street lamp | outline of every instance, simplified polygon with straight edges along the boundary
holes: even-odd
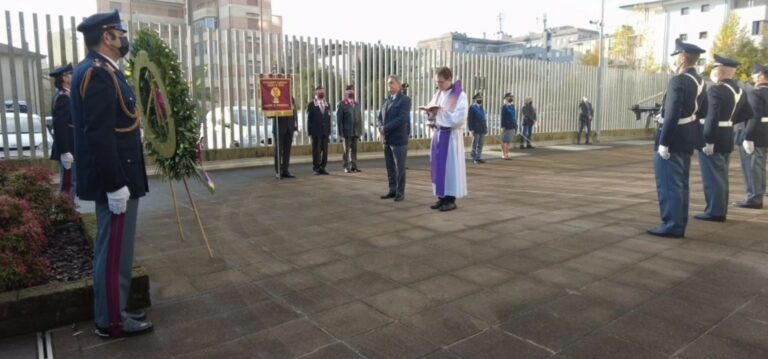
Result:
[[[596,107],[597,107],[597,116],[595,120],[595,127],[596,141],[599,141],[601,124],[604,118],[604,98],[603,82],[605,67],[604,44],[604,24],[605,0],[601,0],[601,18],[599,21],[591,20],[590,24],[599,26],[600,31],[599,40],[599,58],[598,81],[598,95]]]

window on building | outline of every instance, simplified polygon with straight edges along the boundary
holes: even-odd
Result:
[[[761,31],[761,21],[753,21],[752,24],[752,29],[751,33],[753,36],[760,35]]]
[[[704,12],[709,12],[710,10],[710,5],[708,4],[703,4],[705,5],[701,5],[701,10],[702,14]]]
[[[679,37],[680,40],[683,41],[687,41],[688,39],[688,38],[687,34],[680,34]]]
[[[691,10],[687,7],[683,7],[682,9],[681,7],[681,15],[688,15],[690,11]]]
[[[708,37],[708,32],[704,31],[706,32],[700,32],[699,35],[699,39],[707,39]]]

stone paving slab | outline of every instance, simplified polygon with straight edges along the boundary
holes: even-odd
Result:
[[[52,330],[56,358],[512,358],[768,358],[768,210],[731,209],[726,223],[690,222],[685,240],[661,239],[644,234],[659,222],[651,147],[646,143],[615,143],[583,151],[537,148],[506,162],[488,155],[488,164],[467,164],[470,197],[458,201],[459,210],[442,214],[427,208],[433,203],[427,158],[409,158],[407,200],[398,203],[379,199],[386,191],[385,169],[381,160],[361,161],[362,174],[345,174],[332,162],[329,176],[313,176],[307,164],[294,165],[295,180],[274,181],[269,167],[213,172],[218,192],[212,196],[196,184],[191,186],[216,256],[209,259],[188,202],[180,201],[185,241],[179,240],[168,184],[152,178],[150,195],[141,201],[136,260],[149,270],[154,306],[146,311],[157,327],[153,334],[108,342],[93,337],[89,322]],[[35,338],[23,337],[0,340],[0,358],[25,357]],[[705,207],[698,164],[694,157],[691,178],[691,216]],[[741,173],[735,155],[731,162],[731,200],[743,198]]]

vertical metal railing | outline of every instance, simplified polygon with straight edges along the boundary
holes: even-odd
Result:
[[[578,103],[583,95],[595,102],[597,94],[597,68],[582,65],[551,63],[544,61],[450,52],[270,33],[264,30],[196,29],[183,25],[133,23],[128,26],[130,32],[146,29],[156,30],[175,52],[190,87],[190,97],[198,102],[201,133],[207,140],[206,147],[212,149],[240,146],[267,146],[272,135],[269,122],[260,111],[259,74],[277,72],[292,75],[294,86],[291,96],[295,99],[300,123],[296,144],[308,144],[305,109],[308,101],[312,101],[316,84],[324,84],[332,110],[343,99],[346,85],[355,84],[357,98],[363,110],[364,141],[380,141],[376,127],[377,115],[388,94],[386,76],[396,74],[411,85],[408,93],[412,100],[411,136],[417,139],[430,137],[430,132],[417,108],[430,101],[434,93],[434,70],[441,66],[451,66],[457,79],[463,80],[468,98],[482,91],[491,135],[500,134],[500,112],[505,92],[515,94],[517,110],[521,111],[525,98],[532,98],[541,120],[537,133],[573,132],[577,130]],[[11,11],[5,11],[3,28],[6,33],[1,40],[7,44],[6,61],[0,61],[0,98],[15,104],[12,111],[0,113],[1,143],[29,143],[32,150],[4,145],[1,151],[4,158],[17,157],[45,158],[51,148],[48,136],[34,137],[35,128],[44,129],[54,88],[46,75],[49,69],[71,62],[76,64],[85,54],[81,35],[74,30],[79,18],[45,15],[45,21],[38,21],[38,14],[31,14],[31,21],[21,12],[15,22]],[[636,121],[629,109],[637,100],[655,95],[664,90],[670,76],[611,68],[604,73],[604,108],[594,110],[604,113],[600,127],[604,131],[644,128],[644,122]],[[19,113],[19,101],[26,102],[29,115]],[[338,138],[335,116],[331,134]],[[19,130],[29,126],[29,134]]]

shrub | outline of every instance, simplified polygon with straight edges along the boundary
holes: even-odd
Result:
[[[7,195],[0,195],[0,292],[12,289],[35,285],[44,281],[47,277],[48,263],[40,256],[43,250],[48,243],[40,219],[33,211],[29,203],[22,199],[13,198]]]

